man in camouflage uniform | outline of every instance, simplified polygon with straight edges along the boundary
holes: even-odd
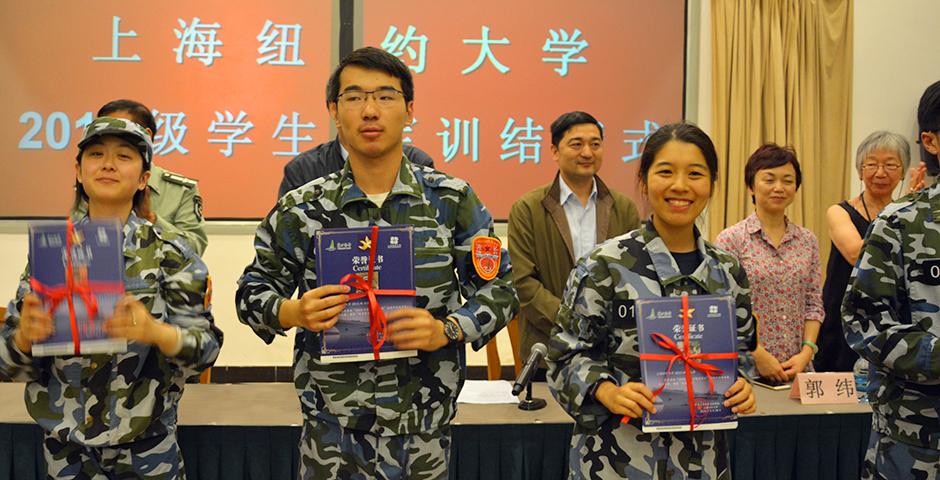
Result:
[[[144,192],[144,199],[136,209],[137,214],[165,231],[177,234],[199,255],[203,255],[208,244],[203,213],[203,202],[198,187],[198,181],[152,164],[148,187]],[[157,129],[156,123],[149,108],[134,100],[122,99],[108,102],[97,113],[97,117],[105,116],[130,120],[144,127],[152,138],[156,135]],[[87,206],[81,201],[75,208],[75,213],[81,217],[87,212]]]
[[[886,207],[871,225],[843,302],[842,312],[847,343],[869,362],[869,399],[873,410],[871,435],[862,478],[892,479],[907,478],[940,478],[940,344],[936,341],[940,333],[940,219],[940,185],[935,184]],[[928,87],[921,98],[918,111],[921,144],[934,158],[927,158],[929,171],[936,171],[940,158],[940,81]]]
[[[222,342],[222,332],[215,328],[206,298],[208,272],[204,263],[175,234],[162,232],[130,211],[123,228],[126,294],[104,326],[110,335],[129,339],[126,353],[47,357],[32,357],[32,345],[52,332],[39,333],[41,324],[51,328],[51,318],[40,300],[31,292],[28,267],[22,276],[15,299],[11,301],[0,335],[0,372],[18,381],[26,381],[26,408],[45,433],[43,444],[48,477],[59,479],[100,479],[111,478],[174,479],[185,478],[176,436],[177,407],[186,379],[196,377],[216,361]],[[139,149],[143,162],[143,176],[149,171],[152,151],[148,133],[130,120],[102,117],[90,124],[79,146],[80,150],[95,148],[95,142],[106,136],[119,137]],[[77,226],[89,220],[87,215],[72,217]]]
[[[518,310],[518,300],[512,287],[508,255],[498,246],[502,258],[488,280],[474,267],[472,247],[475,240],[488,242],[493,233],[493,221],[467,182],[412,164],[402,153],[402,131],[412,118],[413,83],[410,71],[399,59],[378,48],[362,48],[345,57],[328,81],[330,113],[348,146],[349,158],[342,170],[304,185],[282,197],[258,228],[255,241],[257,256],[239,281],[236,299],[239,318],[267,343],[296,325],[294,377],[305,421],[300,445],[302,478],[446,478],[450,449],[449,423],[455,414],[457,394],[465,377],[465,342],[480,350]],[[333,327],[347,299],[348,286],[318,286],[312,237],[322,228],[414,225],[416,308],[389,313],[388,339],[399,349],[419,349],[417,357],[327,365],[320,362],[319,333]],[[296,289],[300,298],[289,299]]]
[[[569,463],[572,478],[730,479],[728,444],[723,431],[708,431],[643,434],[639,417],[621,425],[622,416],[613,414],[595,396],[599,386],[606,381],[621,386],[631,382],[642,382],[639,357],[636,322],[632,307],[636,299],[711,294],[731,295],[737,306],[737,347],[743,352],[756,348],[755,324],[751,314],[750,290],[745,273],[735,258],[707,243],[695,232],[697,247],[704,261],[691,275],[683,275],[650,220],[638,229],[605,242],[578,263],[569,278],[549,348],[548,377],[553,394],[561,405],[575,420]],[[658,386],[646,385],[651,391]]]

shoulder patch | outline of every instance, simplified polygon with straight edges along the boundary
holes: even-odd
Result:
[[[166,182],[182,186],[189,188],[193,188],[198,184],[197,180],[191,179],[182,175],[177,174],[173,172],[168,171],[164,171],[161,177]]]
[[[193,204],[194,206],[194,214],[199,222],[204,221],[203,210],[203,203],[202,199],[199,195],[195,195]]]
[[[485,236],[476,236],[472,242],[472,262],[477,274],[485,281],[489,281],[495,278],[499,272],[501,261],[501,243],[498,238]]]

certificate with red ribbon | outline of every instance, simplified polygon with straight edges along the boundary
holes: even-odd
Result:
[[[123,230],[118,222],[102,222],[88,221],[75,225],[70,221],[32,223],[29,228],[29,260],[31,289],[43,302],[53,319],[55,331],[46,341],[32,345],[33,356],[72,355],[127,352],[126,339],[114,339],[107,336],[103,329],[103,321],[113,314],[116,302],[124,295],[124,277]]]
[[[635,309],[642,381],[655,395],[656,414],[644,413],[642,428],[644,432],[659,432],[726,429],[737,427],[737,416],[724,406],[724,393],[737,379],[736,321],[734,305],[729,296],[705,295],[643,299],[635,301]]]
[[[413,235],[414,227],[410,225],[340,229],[324,229],[317,232],[315,240],[318,285],[346,284],[352,287],[350,299],[334,327],[320,334],[320,360],[324,363],[335,363],[390,359],[417,356],[417,350],[398,351],[391,342],[386,340],[387,314],[397,309],[415,306],[415,285]]]

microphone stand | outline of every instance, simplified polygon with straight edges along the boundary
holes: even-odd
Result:
[[[519,409],[527,411],[537,410],[545,407],[547,404],[545,400],[540,398],[532,398],[532,384],[531,380],[527,383],[525,399],[520,401],[518,405]]]

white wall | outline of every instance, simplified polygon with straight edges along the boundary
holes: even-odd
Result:
[[[911,142],[912,164],[920,159],[919,146],[914,143],[917,137],[916,107],[925,87],[940,79],[940,3],[935,0],[919,0],[887,1],[861,0],[854,3],[854,74],[852,146],[848,161],[854,162],[854,150],[867,135],[876,130],[889,130],[904,135]],[[861,190],[860,181],[854,177],[851,190],[856,196]]]

